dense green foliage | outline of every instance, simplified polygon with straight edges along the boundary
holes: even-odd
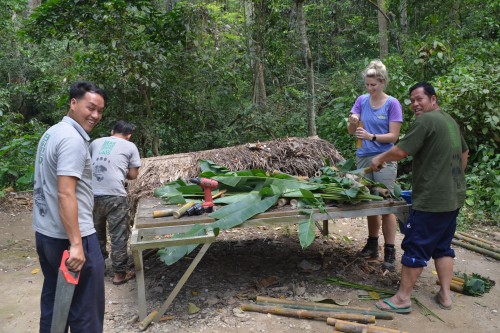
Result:
[[[114,120],[126,119],[139,126],[133,138],[143,157],[207,149],[288,136],[307,136],[307,96],[304,57],[297,25],[295,2],[282,0],[215,1],[135,0],[45,0],[39,8],[27,8],[28,0],[4,0],[0,12],[0,152],[0,187],[28,188],[37,140],[43,130],[58,121],[67,110],[67,88],[70,83],[79,79],[92,80],[105,88],[111,97],[101,124],[91,135],[97,137],[107,134]],[[391,78],[387,92],[400,100],[404,107],[405,117],[402,133],[406,131],[413,118],[408,106],[408,87],[419,80],[427,80],[436,85],[441,105],[458,120],[471,150],[470,166],[467,171],[469,190],[463,221],[499,221],[499,99],[498,76],[500,3],[492,0],[431,0],[424,3],[416,0],[386,0],[384,6],[388,18],[389,54],[384,60]],[[307,32],[314,63],[317,127],[319,136],[332,142],[346,158],[354,155],[354,140],[346,134],[346,117],[357,95],[365,92],[360,73],[371,59],[379,57],[377,11],[372,2],[353,0],[312,0],[305,2]],[[255,81],[254,64],[256,57],[262,62],[267,100],[265,106],[255,104]],[[401,8],[402,2],[407,4],[406,23]]]

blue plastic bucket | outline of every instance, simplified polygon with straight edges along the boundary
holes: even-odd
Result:
[[[400,195],[408,204],[412,204],[412,190],[408,190],[404,191],[401,191]]]
[[[405,191],[401,191],[400,195],[407,203],[408,204],[412,204],[412,190],[407,190]],[[402,234],[406,234],[407,228],[406,224],[407,222],[406,221],[402,221],[398,218],[397,220],[400,231]]]

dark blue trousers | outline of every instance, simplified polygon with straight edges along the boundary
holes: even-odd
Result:
[[[79,282],[75,289],[68,318],[68,325],[71,329],[71,333],[103,333],[103,327],[105,302],[104,279],[105,266],[96,233],[82,238],[82,242],[86,260],[84,265],[80,274]],[[50,333],[53,309],[59,268],[64,250],[68,249],[70,245],[68,239],[58,239],[49,237],[36,232],[36,247],[42,271],[44,275],[44,280],[41,298],[41,306],[40,333]]]

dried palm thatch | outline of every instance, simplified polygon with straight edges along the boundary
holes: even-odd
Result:
[[[292,175],[310,177],[316,174],[320,168],[325,166],[327,159],[332,166],[344,159],[331,143],[317,137],[301,138],[294,137],[265,142],[248,144],[225,148],[163,156],[141,159],[142,163],[137,180],[128,182],[128,192],[133,212],[139,197],[152,195],[154,189],[174,180],[195,177],[200,173],[198,160],[210,160],[233,171],[249,169],[262,169],[268,171],[278,171]]]

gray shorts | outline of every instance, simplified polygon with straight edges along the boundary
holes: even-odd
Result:
[[[386,162],[384,167],[378,172],[368,173],[363,176],[373,181],[378,182],[383,184],[392,192],[394,192],[394,185],[397,175],[397,162]],[[363,157],[356,156],[356,163],[358,169],[369,167],[371,165],[371,161],[376,155],[371,156]]]

